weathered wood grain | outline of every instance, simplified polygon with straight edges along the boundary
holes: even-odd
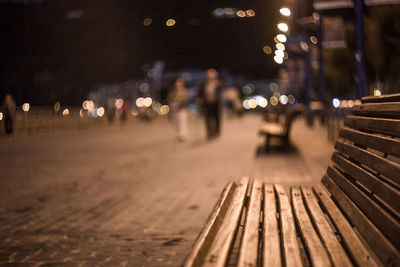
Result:
[[[352,113],[357,115],[374,116],[382,116],[389,117],[400,118],[400,102],[387,102],[383,103],[365,103],[361,105],[355,105],[352,109]]]
[[[350,254],[357,265],[362,266],[378,266],[369,252],[358,237],[347,220],[342,213],[329,196],[326,191],[321,185],[314,186],[314,189],[316,194],[322,205],[325,209],[331,220],[337,229]],[[322,180],[324,182],[327,178],[325,175]]]
[[[303,202],[302,195],[298,187],[291,187],[291,193],[293,208],[297,224],[305,246],[312,264],[312,266],[331,266],[330,260],[328,255],[312,224],[305,207]]]
[[[239,254],[238,267],[246,267],[257,266],[259,245],[260,229],[261,206],[262,198],[262,183],[256,179],[253,183],[251,191],[250,199],[247,211],[245,225]]]
[[[266,267],[271,266],[275,266],[279,267],[282,266],[282,258],[280,244],[279,230],[278,225],[277,210],[275,192],[273,185],[268,184],[264,184],[264,206],[263,215],[264,219],[263,224],[263,266]]]
[[[350,198],[342,191],[330,177],[324,176],[322,180],[322,183],[333,196],[346,216],[362,235],[369,245],[385,266],[400,266],[400,253],[366,216]],[[355,253],[355,260],[360,259]],[[348,246],[350,250],[354,246]],[[359,266],[368,266],[362,264]],[[396,231],[392,234],[396,235]],[[360,258],[364,260],[364,257]]]
[[[357,147],[353,145],[347,144],[339,140],[335,143],[335,149],[350,157],[359,162],[378,172],[394,182],[400,185],[400,164],[385,158],[361,148]]]
[[[400,192],[388,184],[383,182],[370,172],[355,164],[341,155],[339,153],[335,152],[332,157],[333,162],[348,174],[360,183],[366,188],[374,194],[386,202],[386,204],[396,210],[400,211]]]
[[[367,133],[346,127],[345,127],[340,130],[339,136],[343,138],[354,142],[357,144],[380,151],[384,153],[389,154],[400,157],[400,140],[382,136],[374,134]]]
[[[335,182],[348,197],[354,202],[355,202],[360,209],[376,226],[395,246],[400,247],[400,236],[393,233],[400,233],[400,224],[389,214],[377,204],[374,200],[370,198],[355,185],[352,183],[341,174],[339,170],[334,167],[329,166],[327,172],[328,176],[334,180]]]
[[[212,212],[207,220],[207,221],[197,238],[190,253],[186,259],[184,263],[184,267],[195,266],[201,266],[213,240],[220,226],[227,211],[228,207],[232,200],[234,192],[237,186],[234,182],[229,182],[222,192],[218,201],[214,207]]]
[[[334,266],[339,266],[343,267],[353,265],[347,255],[339,241],[336,237],[323,212],[318,204],[318,202],[311,188],[302,186],[301,189],[304,199],[304,201],[308,209],[311,219],[329,254],[331,259]]]
[[[354,115],[350,115],[346,117],[344,124],[349,127],[364,130],[370,131],[376,133],[380,133],[392,136],[400,137],[400,119],[382,118],[377,118],[358,116]]]
[[[386,94],[388,95],[374,96],[367,96],[362,98],[362,103],[372,103],[389,102],[400,102],[400,94]]]
[[[282,242],[284,257],[285,265],[289,267],[294,266],[301,266],[303,265],[301,260],[299,246],[297,239],[297,237],[293,215],[289,199],[283,187],[280,185],[275,184],[274,186],[277,193],[279,202],[279,206]]]
[[[220,227],[215,237],[214,241],[211,245],[209,250],[205,258],[203,266],[212,266],[216,267],[221,266],[225,266],[229,256],[229,252],[233,245],[233,243],[240,220],[240,216],[242,212],[243,207],[246,195],[247,188],[249,183],[249,177],[243,177],[235,190],[232,200],[224,217]]]

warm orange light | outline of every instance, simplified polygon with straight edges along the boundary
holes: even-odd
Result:
[[[287,32],[289,28],[287,24],[282,22],[283,23],[280,23],[277,25],[278,29],[284,32]]]
[[[150,18],[146,18],[145,20],[144,18],[143,24],[144,26],[148,26],[152,24],[152,19]]]
[[[256,16],[255,15],[255,11],[251,9],[247,10],[246,11],[246,15],[250,17]]]
[[[236,12],[236,15],[241,18],[245,17],[246,15],[246,13],[242,10],[240,10]]]
[[[166,23],[167,26],[170,27],[175,25],[176,23],[177,22],[173,19],[168,19]]]
[[[272,52],[272,50],[270,46],[264,46],[263,49],[264,53],[267,54],[271,54]]]

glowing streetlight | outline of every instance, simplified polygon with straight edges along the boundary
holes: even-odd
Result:
[[[275,50],[275,55],[281,58],[285,57],[284,56],[284,52],[280,50]]]
[[[167,26],[170,27],[175,25],[176,23],[177,22],[173,19],[168,19],[166,23]]]
[[[289,8],[284,7],[280,9],[280,12],[282,15],[287,17],[291,15],[291,12]]]
[[[275,57],[274,55],[274,61],[278,64],[282,64],[283,62],[283,58],[276,55]]]
[[[288,25],[285,23],[279,23],[277,26],[279,30],[284,31],[282,32],[287,32],[289,29]]]
[[[281,43],[277,43],[276,46],[277,49],[283,51],[285,50],[285,45]]]
[[[287,41],[287,37],[283,34],[278,34],[276,37],[278,41],[281,41],[279,42],[285,43]]]

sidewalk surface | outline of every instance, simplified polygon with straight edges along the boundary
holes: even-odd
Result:
[[[109,127],[63,133],[16,137],[10,140],[0,138],[0,264],[16,266],[178,266],[182,262],[227,181],[237,181],[242,176],[249,176],[267,182],[288,185],[303,183],[311,185],[318,183],[328,165],[333,146],[327,141],[325,129],[317,126],[312,129],[306,127],[303,121],[299,119],[293,125],[292,139],[297,150],[289,152],[273,152],[256,157],[256,147],[262,140],[256,135],[262,119],[258,115],[249,115],[242,118],[224,120],[222,135],[218,140],[208,142],[204,140],[203,121],[198,118],[190,118],[190,137],[184,144],[176,141],[172,127],[166,119],[159,119],[148,124],[137,121],[122,127],[116,125]]]

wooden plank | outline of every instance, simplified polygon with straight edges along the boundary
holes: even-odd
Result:
[[[303,196],[311,218],[318,233],[326,247],[331,259],[334,266],[342,267],[351,266],[352,264],[346,253],[332,230],[332,229],[324,215],[324,214],[320,207],[314,194],[310,188],[301,186]]]
[[[338,186],[330,177],[324,176],[321,183],[329,190],[347,217],[362,235],[369,245],[375,252],[385,266],[400,266],[400,253],[395,247],[376,227],[358,207]],[[398,235],[395,231],[393,234]],[[361,264],[360,266],[365,266]]]
[[[400,102],[400,94],[387,94],[389,95],[375,96],[367,96],[362,98],[362,103],[372,103],[389,102]]]
[[[293,266],[294,267],[303,265],[301,260],[300,253],[294,221],[293,215],[290,203],[287,195],[283,187],[280,185],[275,184],[274,186],[278,196],[279,206],[282,243],[285,265],[289,267]]]
[[[384,153],[390,154],[395,156],[400,157],[400,140],[376,135],[363,132],[345,127],[340,130],[339,136],[346,139],[354,142],[360,145],[380,151]]]
[[[202,265],[212,242],[213,242],[215,236],[221,225],[223,219],[228,209],[229,204],[232,200],[234,192],[237,186],[234,182],[229,182],[226,186],[222,192],[218,201],[214,207],[206,223],[200,232],[194,243],[191,251],[184,263],[184,267],[194,266],[198,266]]]
[[[282,266],[282,261],[280,245],[279,232],[278,225],[277,210],[275,192],[273,186],[274,185],[264,184],[264,207],[263,214],[264,218],[263,227],[263,266],[266,267],[271,266],[275,266],[279,267]]]
[[[332,159],[334,163],[338,166],[345,172],[361,183],[365,187],[380,198],[386,202],[386,204],[393,208],[395,210],[400,211],[400,192],[394,188],[383,182],[371,173],[358,166],[338,153],[334,152]]]
[[[314,190],[321,204],[325,209],[329,217],[336,228],[353,260],[359,266],[378,266],[371,254],[367,249],[354,231],[352,227],[336,205],[329,196],[326,191],[321,185],[314,186]],[[327,177],[325,175],[321,181],[326,182]]]
[[[378,205],[375,201],[370,198],[363,192],[341,174],[335,167],[329,166],[327,172],[328,176],[333,179],[338,186],[342,189],[351,200],[357,204],[357,205],[364,213],[375,225],[396,247],[400,247],[400,234],[394,234],[396,233],[400,233],[400,224],[394,218]]]
[[[247,188],[249,183],[249,177],[243,177],[235,190],[233,197],[228,209],[214,240],[210,247],[205,259],[203,266],[215,266],[213,267],[225,266],[226,263],[229,257],[229,253],[232,247],[234,242],[234,238],[236,234],[244,204],[246,195]]]
[[[327,266],[331,266],[330,260],[328,255],[312,224],[305,207],[303,202],[302,195],[298,187],[292,187],[291,190],[292,201],[293,209],[297,224],[304,242],[305,247],[308,253],[312,266],[320,267]]]
[[[335,143],[335,149],[336,149],[344,154],[349,156],[353,159],[361,163],[378,172],[399,185],[400,183],[400,164],[397,163],[382,157],[378,155],[353,145],[347,144],[339,140]]]
[[[400,137],[400,119],[377,118],[365,117],[350,115],[348,115],[345,120],[344,124],[349,127],[354,128],[370,131],[372,132],[386,134],[386,135]]]
[[[239,255],[238,266],[241,267],[257,266],[259,244],[260,230],[260,221],[262,194],[262,183],[257,179],[253,181],[247,213],[241,245]]]
[[[360,105],[355,105],[352,109],[352,113],[357,115],[376,116],[388,116],[398,118],[400,118],[400,102],[388,102],[384,103],[367,103]]]

